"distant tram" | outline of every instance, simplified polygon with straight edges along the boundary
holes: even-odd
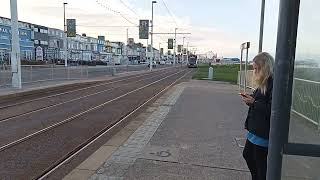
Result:
[[[195,55],[189,55],[188,62],[188,68],[197,68],[197,56]]]

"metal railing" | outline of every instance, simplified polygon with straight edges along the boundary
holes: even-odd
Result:
[[[238,80],[237,82],[239,86],[239,88],[244,88],[245,84],[246,84],[246,88],[253,89],[256,87],[255,80],[254,82],[254,77],[253,70],[247,70],[247,73],[245,73],[245,71],[240,72],[239,70],[238,73]],[[241,79],[241,83],[240,81]],[[246,82],[245,81],[246,79]]]
[[[291,109],[293,113],[295,113],[305,119],[316,125],[320,130],[320,95],[319,97],[320,89],[320,82],[316,81],[313,81],[305,79],[298,78],[294,78],[293,90],[292,97],[292,107]],[[254,81],[254,75],[252,70],[248,70],[250,71],[247,71],[247,77],[245,78],[245,73],[243,71],[241,74],[239,70],[238,75],[238,83],[239,87],[244,87],[244,79],[248,80],[247,81],[246,84],[247,84],[247,88],[253,89],[257,86],[256,85]],[[240,75],[241,77],[241,83],[240,80]]]
[[[128,65],[106,66],[71,66],[67,67],[55,65],[25,65],[21,66],[21,71],[22,83],[24,84],[40,82],[49,81],[55,81],[74,80],[81,79],[96,78],[114,74],[116,72],[137,71],[147,69],[147,65]],[[11,66],[6,65],[5,67],[0,67],[0,88],[11,87]]]
[[[320,95],[319,97],[320,89],[320,82],[303,79],[298,78],[294,78],[293,86],[292,101],[292,111],[302,117],[309,121],[318,126],[319,130],[320,128]]]

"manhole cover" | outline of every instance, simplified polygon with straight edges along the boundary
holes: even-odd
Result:
[[[155,153],[151,153],[149,154],[155,155],[159,157],[167,157],[171,156],[171,153],[167,151],[160,151]]]

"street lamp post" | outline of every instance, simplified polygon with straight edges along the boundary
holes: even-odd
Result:
[[[265,0],[262,0],[261,7],[261,15],[260,24],[260,28],[259,43],[259,53],[262,52],[263,39],[264,23],[265,6]]]
[[[153,15],[154,17],[153,12],[153,6],[156,2],[157,4],[157,1],[152,1],[152,15],[151,30],[151,53],[150,64],[149,62],[150,66],[150,72],[152,69],[154,55],[153,44],[153,34],[154,20]]]
[[[68,61],[67,63],[68,58],[68,54],[67,49],[68,44],[67,40],[66,27],[65,7],[68,3],[64,2],[63,4],[64,12],[64,53],[65,63],[65,67],[69,66],[68,65]]]
[[[183,41],[182,50],[182,60],[181,64],[185,61],[184,56],[184,45],[185,37],[183,37]]]
[[[20,88],[22,87],[21,76],[21,70],[20,51],[19,37],[18,22],[17,2],[17,0],[11,0],[10,3],[11,11],[11,15],[12,43],[11,65],[12,77],[12,87],[16,88]]]
[[[176,32],[178,28],[175,28],[175,32],[174,45],[174,67],[176,63]]]
[[[185,63],[188,63],[189,57],[189,49],[188,51],[189,47],[189,41],[187,44],[187,51],[186,49],[187,53],[186,51],[187,57],[187,62]]]
[[[161,48],[161,43],[159,43],[159,62],[161,59],[161,50],[160,52]]]
[[[128,46],[129,48],[128,43],[129,34],[129,30],[127,27],[126,32],[127,32],[126,37],[126,41],[127,43],[125,47],[126,49],[125,48],[126,52],[126,57],[127,71],[128,69],[129,61],[128,50]]]

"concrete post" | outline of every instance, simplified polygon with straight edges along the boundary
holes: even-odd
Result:
[[[12,82],[12,87],[17,88],[22,88],[21,75],[21,69],[20,50],[19,38],[18,21],[17,2],[17,0],[10,0],[11,12],[11,21],[12,41],[12,45],[11,62]]]
[[[156,1],[152,1],[152,20],[151,24],[152,22],[151,27],[151,51],[150,66],[150,71],[151,71],[153,67],[152,68],[154,55],[153,44],[153,29],[154,25],[153,10],[153,6],[155,2],[156,4]]]
[[[174,67],[176,63],[176,34],[177,28],[175,28],[175,32],[174,45]]]
[[[68,61],[67,63],[68,57],[68,52],[67,50],[68,46],[67,48],[68,44],[67,39],[66,29],[66,25],[65,12],[65,7],[67,4],[68,3],[63,3],[64,13],[64,54],[65,58],[64,56],[65,62],[65,67],[69,66],[68,65]]]

